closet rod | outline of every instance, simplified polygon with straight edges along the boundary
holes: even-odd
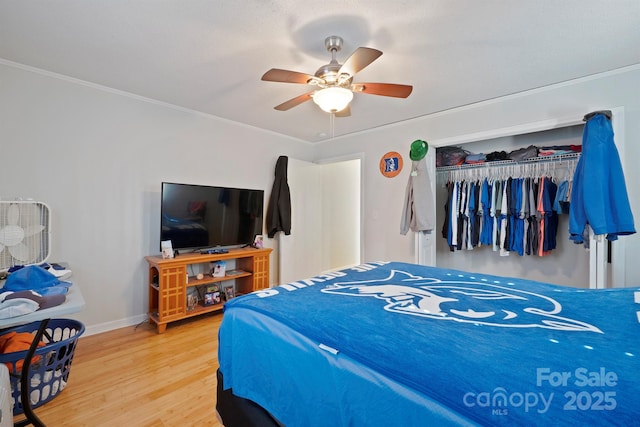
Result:
[[[582,153],[579,152],[573,153],[561,154],[550,156],[540,156],[528,159],[517,161],[511,160],[495,161],[472,164],[468,164],[449,166],[443,166],[435,168],[437,173],[444,172],[461,170],[482,168],[486,168],[517,165],[524,164],[538,163],[555,162],[561,162],[564,160],[569,160],[578,159]]]

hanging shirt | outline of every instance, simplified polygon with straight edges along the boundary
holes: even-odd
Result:
[[[619,235],[627,235],[636,233],[633,217],[628,198],[625,181],[618,152],[615,145],[611,122],[604,114],[597,114],[588,120],[584,128],[583,135],[582,155],[579,161],[574,175],[569,221],[570,238],[577,243],[583,242],[586,224],[590,225],[596,235],[606,234],[608,240],[617,240]]]
[[[543,206],[545,218],[545,223],[544,250],[545,254],[556,248],[556,239],[558,224],[558,216],[556,211],[552,209],[553,201],[555,200],[557,192],[557,185],[550,179],[546,179],[544,185],[545,185],[544,189]]]
[[[460,200],[459,195],[460,186],[458,182],[455,182],[453,187],[452,194],[450,209],[451,214],[450,215],[451,228],[449,245],[452,249],[456,249],[458,242],[458,223],[459,201]]]

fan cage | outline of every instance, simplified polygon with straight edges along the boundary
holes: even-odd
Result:
[[[0,271],[5,271],[14,266],[40,264],[46,262],[49,257],[51,249],[51,219],[50,208],[46,203],[34,201],[0,201]],[[12,245],[3,245],[2,242],[10,242]],[[35,229],[40,230],[32,233],[28,232]]]

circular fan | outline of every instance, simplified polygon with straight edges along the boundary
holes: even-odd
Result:
[[[48,230],[49,222],[49,211],[47,206],[38,202],[0,202],[0,268],[7,268],[17,264],[27,264],[37,262],[43,262],[48,256],[48,235],[42,231]]]
[[[316,89],[286,101],[274,108],[280,111],[286,111],[311,99],[325,111],[336,114],[336,116],[346,116],[350,115],[349,105],[354,93],[360,93],[401,98],[407,98],[413,90],[412,86],[408,85],[385,83],[353,83],[353,77],[383,54],[380,50],[364,47],[358,47],[342,65],[336,60],[336,53],[340,51],[343,45],[343,39],[337,36],[331,36],[325,39],[325,46],[332,56],[331,62],[319,68],[314,75],[299,72],[280,69],[271,69],[262,76],[263,81],[304,84],[315,85]]]

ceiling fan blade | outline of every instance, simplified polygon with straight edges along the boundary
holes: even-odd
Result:
[[[343,109],[339,111],[334,113],[335,115],[335,117],[347,117],[351,116],[351,110],[349,105]]]
[[[382,55],[381,51],[372,48],[360,47],[353,52],[353,53],[345,62],[341,67],[338,74],[348,74],[353,76],[366,67]]]
[[[312,94],[316,91],[312,91],[299,96],[298,96],[287,101],[273,108],[279,111],[286,111],[311,99],[312,99]]]
[[[265,81],[280,82],[289,83],[310,84],[310,82],[317,82],[321,80],[314,76],[304,73],[294,71],[279,69],[273,69],[268,71],[262,76],[261,80]]]
[[[407,85],[384,83],[357,83],[351,85],[351,89],[355,92],[358,92],[367,94],[403,98],[407,98],[411,93],[413,88],[411,85]]]

